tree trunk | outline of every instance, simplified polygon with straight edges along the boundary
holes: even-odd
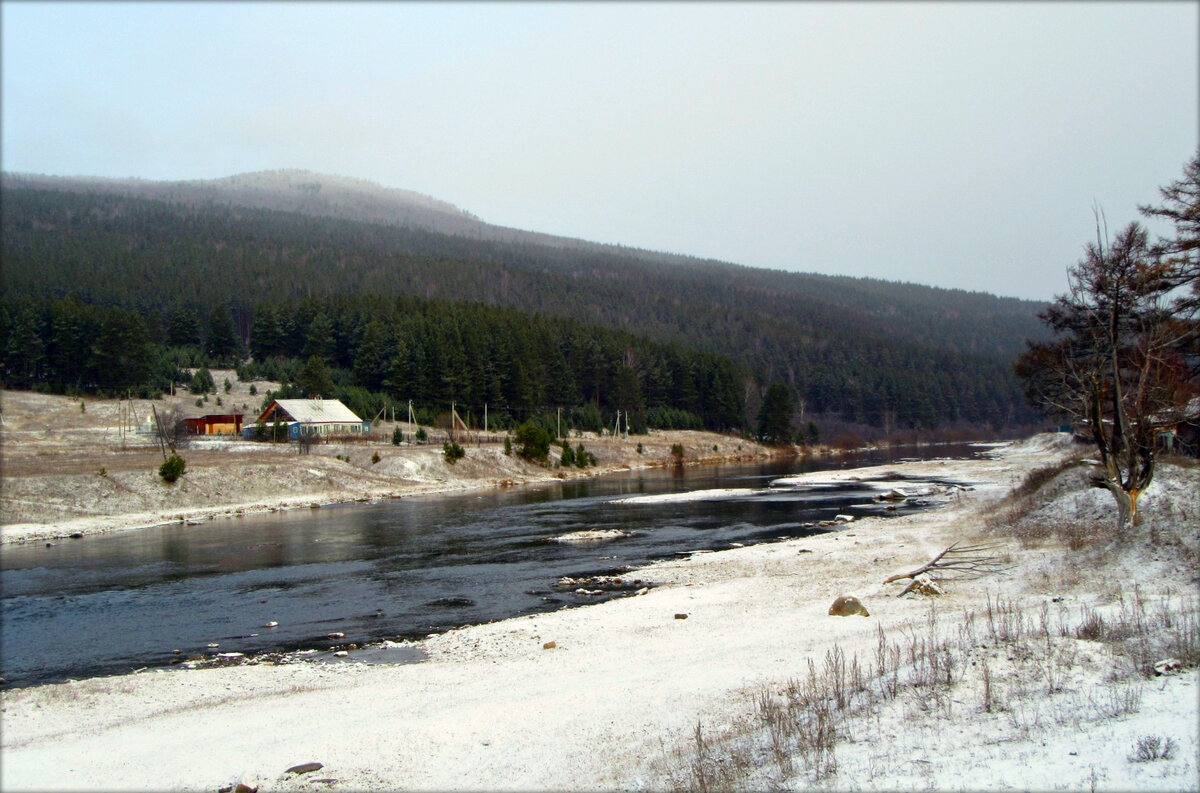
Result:
[[[1136,518],[1136,502],[1138,490],[1134,489],[1132,493],[1126,491],[1120,483],[1103,477],[1096,477],[1092,483],[1095,487],[1108,490],[1112,495],[1118,506],[1117,531],[1119,536],[1123,536],[1128,528],[1132,527]]]

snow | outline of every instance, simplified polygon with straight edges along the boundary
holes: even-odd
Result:
[[[355,650],[339,661],[147,672],[0,692],[0,788],[7,790],[216,790],[240,779],[265,791],[287,789],[596,790],[670,787],[666,759],[687,746],[699,722],[715,735],[736,734],[754,708],[754,695],[801,678],[836,645],[849,655],[870,658],[881,628],[895,641],[919,634],[930,620],[927,601],[895,597],[904,583],[881,584],[889,574],[915,569],[951,542],[985,528],[998,500],[1032,468],[1058,460],[1068,451],[1058,438],[1040,438],[998,448],[989,460],[910,462],[888,467],[914,477],[945,477],[977,485],[930,512],[884,519],[860,518],[836,533],[668,560],[637,571],[638,577],[656,585],[644,594],[584,607],[458,629],[404,646],[428,655],[426,661],[395,665],[355,662]],[[1136,712],[1072,724],[1069,719],[1110,686],[1116,662],[1104,646],[1064,639],[1059,646],[1079,648],[1061,691],[1043,696],[1005,689],[1008,711],[982,711],[978,667],[966,672],[940,711],[922,712],[916,699],[900,696],[862,722],[851,721],[836,748],[837,772],[818,784],[802,773],[776,780],[770,761],[761,758],[745,787],[857,789],[1085,789],[1114,790],[1197,789],[1197,670],[1146,681],[1133,677],[1120,684],[1139,687],[1141,702]],[[1075,620],[1084,608],[1116,609],[1137,581],[1146,599],[1184,592],[1194,610],[1194,555],[1200,528],[1200,479],[1196,469],[1164,469],[1142,502],[1145,513],[1175,515],[1166,525],[1178,541],[1152,543],[1145,537],[1072,552],[1048,540],[1004,542],[1017,573],[952,584],[936,604],[944,637],[961,636],[963,614],[1001,601],[1016,603],[1030,620],[1055,596],[1052,614]],[[1052,504],[1041,507],[1039,520],[1068,518],[1093,503],[1065,479]],[[1173,758],[1135,764],[1127,758],[1142,735],[1169,737],[1179,746]],[[976,642],[961,651],[991,665],[999,678],[1037,659],[1008,658],[989,642]],[[829,602],[850,593],[867,604],[871,617],[831,618]],[[313,760],[325,765],[318,773],[298,778],[285,770]]]
[[[680,503],[715,500],[749,496],[761,491],[749,488],[720,488],[673,493],[668,493],[638,496],[615,499],[609,502],[615,504],[649,504]]]

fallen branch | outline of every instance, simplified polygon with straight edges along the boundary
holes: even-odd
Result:
[[[951,576],[962,579],[979,577],[1000,572],[1010,568],[1001,563],[995,554],[990,553],[1001,546],[994,544],[986,544],[961,546],[956,542],[943,550],[928,563],[910,572],[889,576],[883,583],[890,583],[907,578],[915,578],[919,575],[929,573],[931,578],[943,578]]]

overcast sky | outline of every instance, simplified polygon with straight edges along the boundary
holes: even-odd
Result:
[[[1137,204],[1157,201],[1157,187],[1179,177],[1198,142],[1198,3],[631,3],[2,3],[2,156],[5,171],[161,179],[209,178],[265,169],[299,168],[366,179],[435,196],[497,224],[766,267],[901,280],[1043,299],[1065,289],[1065,271],[1094,235],[1093,203],[1103,207],[1113,230],[1136,217]]]

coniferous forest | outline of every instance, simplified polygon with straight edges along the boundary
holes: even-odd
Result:
[[[492,240],[359,220],[208,202],[166,201],[112,193],[50,189],[6,182],[3,192],[3,299],[0,305],[0,345],[5,386],[68,393],[159,393],[188,378],[183,367],[240,364],[243,375],[282,380],[292,394],[315,390],[340,398],[366,418],[409,401],[429,415],[455,405],[500,426],[561,410],[580,429],[611,425],[617,409],[629,418],[631,431],[651,427],[750,431],[768,385],[784,383],[794,399],[796,428],[826,421],[867,428],[1010,427],[1034,422],[1009,363],[1037,328],[1037,303],[909,284],[780,272],[612,246],[545,244],[530,239]]]

